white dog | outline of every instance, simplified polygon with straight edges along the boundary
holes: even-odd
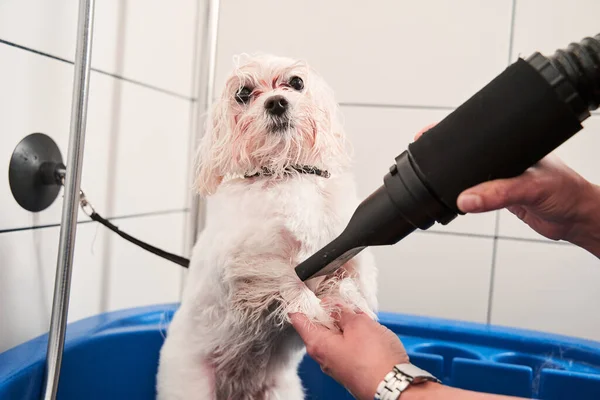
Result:
[[[333,307],[320,302],[325,296],[376,318],[376,269],[371,255],[366,249],[331,276],[315,278],[303,284],[295,274],[294,267],[342,232],[358,204],[353,179],[349,172],[350,156],[333,94],[320,76],[304,62],[274,56],[263,55],[249,57],[237,66],[227,81],[222,95],[214,106],[199,152],[198,188],[201,194],[211,196],[217,207],[195,246],[181,304],[170,325],[161,354],[157,385],[158,399],[279,400],[304,399],[304,390],[296,370],[305,352],[303,343],[289,322],[288,313],[303,312],[315,323],[335,328],[331,315]]]

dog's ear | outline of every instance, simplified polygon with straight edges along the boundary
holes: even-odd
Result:
[[[196,157],[196,176],[195,187],[198,193],[202,196],[208,196],[214,193],[223,180],[223,162],[222,158],[223,152],[217,148],[227,134],[228,127],[226,103],[226,99],[222,99],[214,104],[205,123],[205,132],[201,140]]]
[[[315,145],[320,149],[319,152],[328,161],[323,161],[333,169],[333,164],[344,168],[351,161],[353,150],[351,143],[348,140],[345,132],[343,115],[337,102],[334,91],[328,84],[324,78],[314,69],[310,66],[309,73],[309,86],[313,100],[317,105],[317,113],[320,124],[323,128],[322,134],[318,135]]]

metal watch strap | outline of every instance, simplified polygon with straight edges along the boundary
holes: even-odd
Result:
[[[421,369],[409,363],[405,364],[397,364],[384,378],[380,383],[377,389],[374,399],[377,400],[397,400],[403,391],[412,383],[421,383],[427,381],[441,382],[428,372]]]

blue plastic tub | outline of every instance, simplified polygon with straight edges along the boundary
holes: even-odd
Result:
[[[414,363],[441,378],[446,385],[486,392],[549,400],[568,399],[600,399],[600,343],[541,333],[419,317],[382,313],[379,320],[401,337]],[[163,342],[166,327],[178,305],[169,304],[127,310],[99,315],[69,325],[58,394],[60,400],[153,399],[159,350]],[[47,339],[45,335],[0,354],[0,399],[21,400],[38,399],[40,395]],[[321,372],[320,368],[307,356],[301,365],[300,374],[308,393],[308,399],[353,399],[342,387]]]

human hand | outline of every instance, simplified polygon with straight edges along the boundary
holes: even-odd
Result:
[[[518,177],[507,179],[501,179],[485,182],[468,189],[461,193],[457,200],[457,205],[464,213],[481,213],[506,208],[540,234],[552,240],[565,240],[585,248],[600,257],[600,234],[597,216],[600,211],[600,188],[590,183],[566,165],[555,154],[550,154]],[[425,127],[415,137],[415,141],[426,131],[436,124]]]
[[[343,306],[339,306],[341,311],[333,316],[340,330],[334,331],[322,326],[313,324],[302,314],[296,313],[290,315],[292,324],[303,340],[306,345],[308,354],[320,365],[322,370],[342,385],[357,399],[373,399],[378,385],[385,376],[396,364],[410,362],[404,347],[396,334],[363,313],[357,313]]]
[[[404,347],[396,334],[363,313],[356,313],[342,305],[337,305],[341,311],[333,316],[340,330],[331,330],[325,327],[311,323],[306,316],[300,313],[290,314],[292,324],[306,345],[308,354],[320,365],[322,370],[346,388],[357,400],[372,400],[380,383],[396,364],[410,362]],[[408,400],[516,400],[517,398],[463,390],[432,382],[425,382],[418,385],[411,385],[401,394],[401,399]]]

